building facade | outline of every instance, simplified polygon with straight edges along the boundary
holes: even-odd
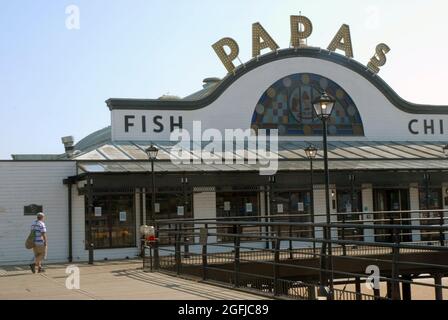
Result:
[[[353,213],[353,219],[365,220],[383,217],[385,211],[392,211],[448,209],[448,162],[443,151],[448,133],[448,106],[416,105],[403,100],[380,78],[366,67],[347,57],[320,48],[305,48],[279,50],[255,58],[227,75],[224,79],[206,79],[202,90],[185,98],[167,97],[152,100],[134,99],[108,99],[107,105],[111,113],[111,126],[95,132],[72,146],[70,139],[65,141],[66,153],[59,155],[13,155],[13,160],[0,162],[0,240],[0,264],[22,263],[31,260],[31,255],[23,245],[35,212],[41,210],[47,214],[50,248],[48,257],[50,261],[84,261],[88,259],[88,240],[94,242],[95,260],[132,258],[139,254],[139,226],[149,223],[151,212],[151,169],[145,149],[154,142],[160,153],[155,163],[156,191],[155,217],[159,219],[182,218],[211,218],[233,216],[257,217],[266,215],[287,214],[298,217],[294,221],[310,221],[311,213],[325,213],[325,202],[321,137],[323,128],[313,111],[312,102],[323,90],[335,98],[336,102],[328,127],[331,188],[331,207],[335,221],[339,219],[337,213]],[[228,141],[227,130],[247,130],[253,136],[278,133],[278,140],[266,152],[246,141]],[[310,164],[304,150],[310,143],[319,149],[318,156],[313,163],[314,175],[311,185]],[[404,218],[424,218],[431,213],[410,212]],[[414,235],[407,240],[430,241],[431,235]],[[366,240],[383,240],[380,235],[362,234]],[[184,129],[185,139],[181,144],[176,129]],[[269,174],[262,171],[275,161],[275,170]],[[324,221],[317,214],[314,221]]]

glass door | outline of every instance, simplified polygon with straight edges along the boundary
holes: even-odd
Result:
[[[430,188],[427,190],[424,188],[419,190],[420,210],[436,210],[443,209],[442,204],[442,188]],[[440,226],[440,212],[423,212],[419,214],[421,219],[420,224],[423,225],[433,225]],[[440,240],[440,233],[437,231],[421,230],[421,241],[435,241]]]
[[[376,189],[374,192],[374,202],[375,220],[375,224],[393,224],[410,225],[410,216],[408,212],[401,212],[404,211],[408,211],[410,207],[409,202],[409,189]],[[376,236],[375,237],[376,241],[381,242],[392,242],[393,240],[392,229],[376,229],[375,232]],[[407,242],[412,240],[412,236],[410,230],[405,230],[400,233],[400,241]]]
[[[216,192],[216,209],[218,218],[239,217],[235,220],[242,221],[257,221],[260,213],[259,210],[259,191],[251,192],[244,191],[242,192]],[[260,227],[245,226],[241,232],[247,234],[259,232]],[[233,226],[223,225],[217,229],[222,233],[234,233]],[[219,235],[218,240],[222,242],[230,242],[234,240],[232,236]],[[247,238],[241,238],[242,241],[247,241],[254,240],[254,238],[249,237]]]
[[[338,214],[338,222],[344,222],[348,224],[354,224],[358,223],[362,219],[362,215],[358,213],[362,212],[362,199],[361,190],[354,190],[353,192],[350,190],[337,190],[337,204]],[[347,228],[343,231],[342,229],[338,230],[339,238],[342,239],[342,232],[345,239],[347,240],[362,241],[363,239],[363,228]]]

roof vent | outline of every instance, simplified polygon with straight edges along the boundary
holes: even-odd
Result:
[[[208,77],[210,78],[205,78],[203,81],[203,88],[209,88],[211,86],[215,85],[221,81],[221,79],[216,77]]]
[[[159,96],[159,100],[178,100],[182,99],[178,96],[167,94],[164,95],[160,97]]]
[[[73,155],[74,149],[74,137],[72,136],[68,136],[66,137],[62,137],[61,140],[64,145],[65,151],[65,152],[69,157]]]

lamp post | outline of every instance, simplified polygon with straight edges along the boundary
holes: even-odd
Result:
[[[331,231],[330,226],[331,222],[329,190],[330,189],[329,182],[328,153],[327,134],[327,123],[332,113],[336,101],[325,92],[323,92],[320,97],[313,101],[313,106],[316,114],[318,118],[322,121],[323,129],[323,138],[324,160],[325,189],[326,211],[326,222],[327,226],[324,231],[324,237],[327,242],[322,247],[323,258],[325,258],[325,263],[321,265],[324,265],[327,271],[327,275],[325,281],[326,283],[328,280],[328,273],[330,268],[330,264],[332,252],[331,239]],[[330,277],[330,295],[333,289],[333,284],[332,277]],[[325,247],[328,247],[328,256],[326,253]],[[325,285],[322,282],[321,285]]]
[[[152,185],[152,195],[151,208],[150,223],[153,224],[155,220],[155,191],[156,193],[155,184],[154,163],[157,158],[158,152],[159,151],[157,147],[152,144],[151,145],[150,147],[146,149],[146,152],[151,163],[151,167]]]
[[[310,161],[310,200],[311,216],[311,220],[314,225],[315,222],[314,211],[314,196],[313,191],[314,193],[313,172],[313,160],[316,158],[317,154],[317,148],[311,145],[305,149],[305,153],[307,157]],[[313,253],[315,256],[316,248],[316,243],[317,242],[313,241]],[[313,224],[312,230],[312,236],[314,240],[315,238],[315,228]]]

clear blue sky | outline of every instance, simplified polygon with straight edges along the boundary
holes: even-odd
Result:
[[[223,77],[226,72],[210,46],[225,35],[238,41],[241,50],[240,57],[243,61],[249,60],[251,53],[251,24],[259,20],[283,49],[289,46],[289,16],[300,11],[312,20],[315,29],[308,44],[326,48],[342,23],[348,23],[351,28],[355,59],[366,64],[378,43],[385,42],[393,49],[388,56],[388,62],[380,74],[402,97],[413,102],[440,104],[448,104],[446,89],[448,41],[446,37],[448,22],[446,15],[448,4],[445,0],[341,1],[319,0],[308,1],[238,0],[216,1],[188,0],[0,0],[0,159],[8,159],[12,153],[63,153],[60,137],[73,134],[78,141],[88,134],[110,124],[110,115],[104,101],[110,97],[125,98],[156,98],[166,93],[184,96],[201,89],[202,78],[213,76]],[[65,9],[72,3],[80,8],[80,30],[68,30],[65,25],[66,17]]]

